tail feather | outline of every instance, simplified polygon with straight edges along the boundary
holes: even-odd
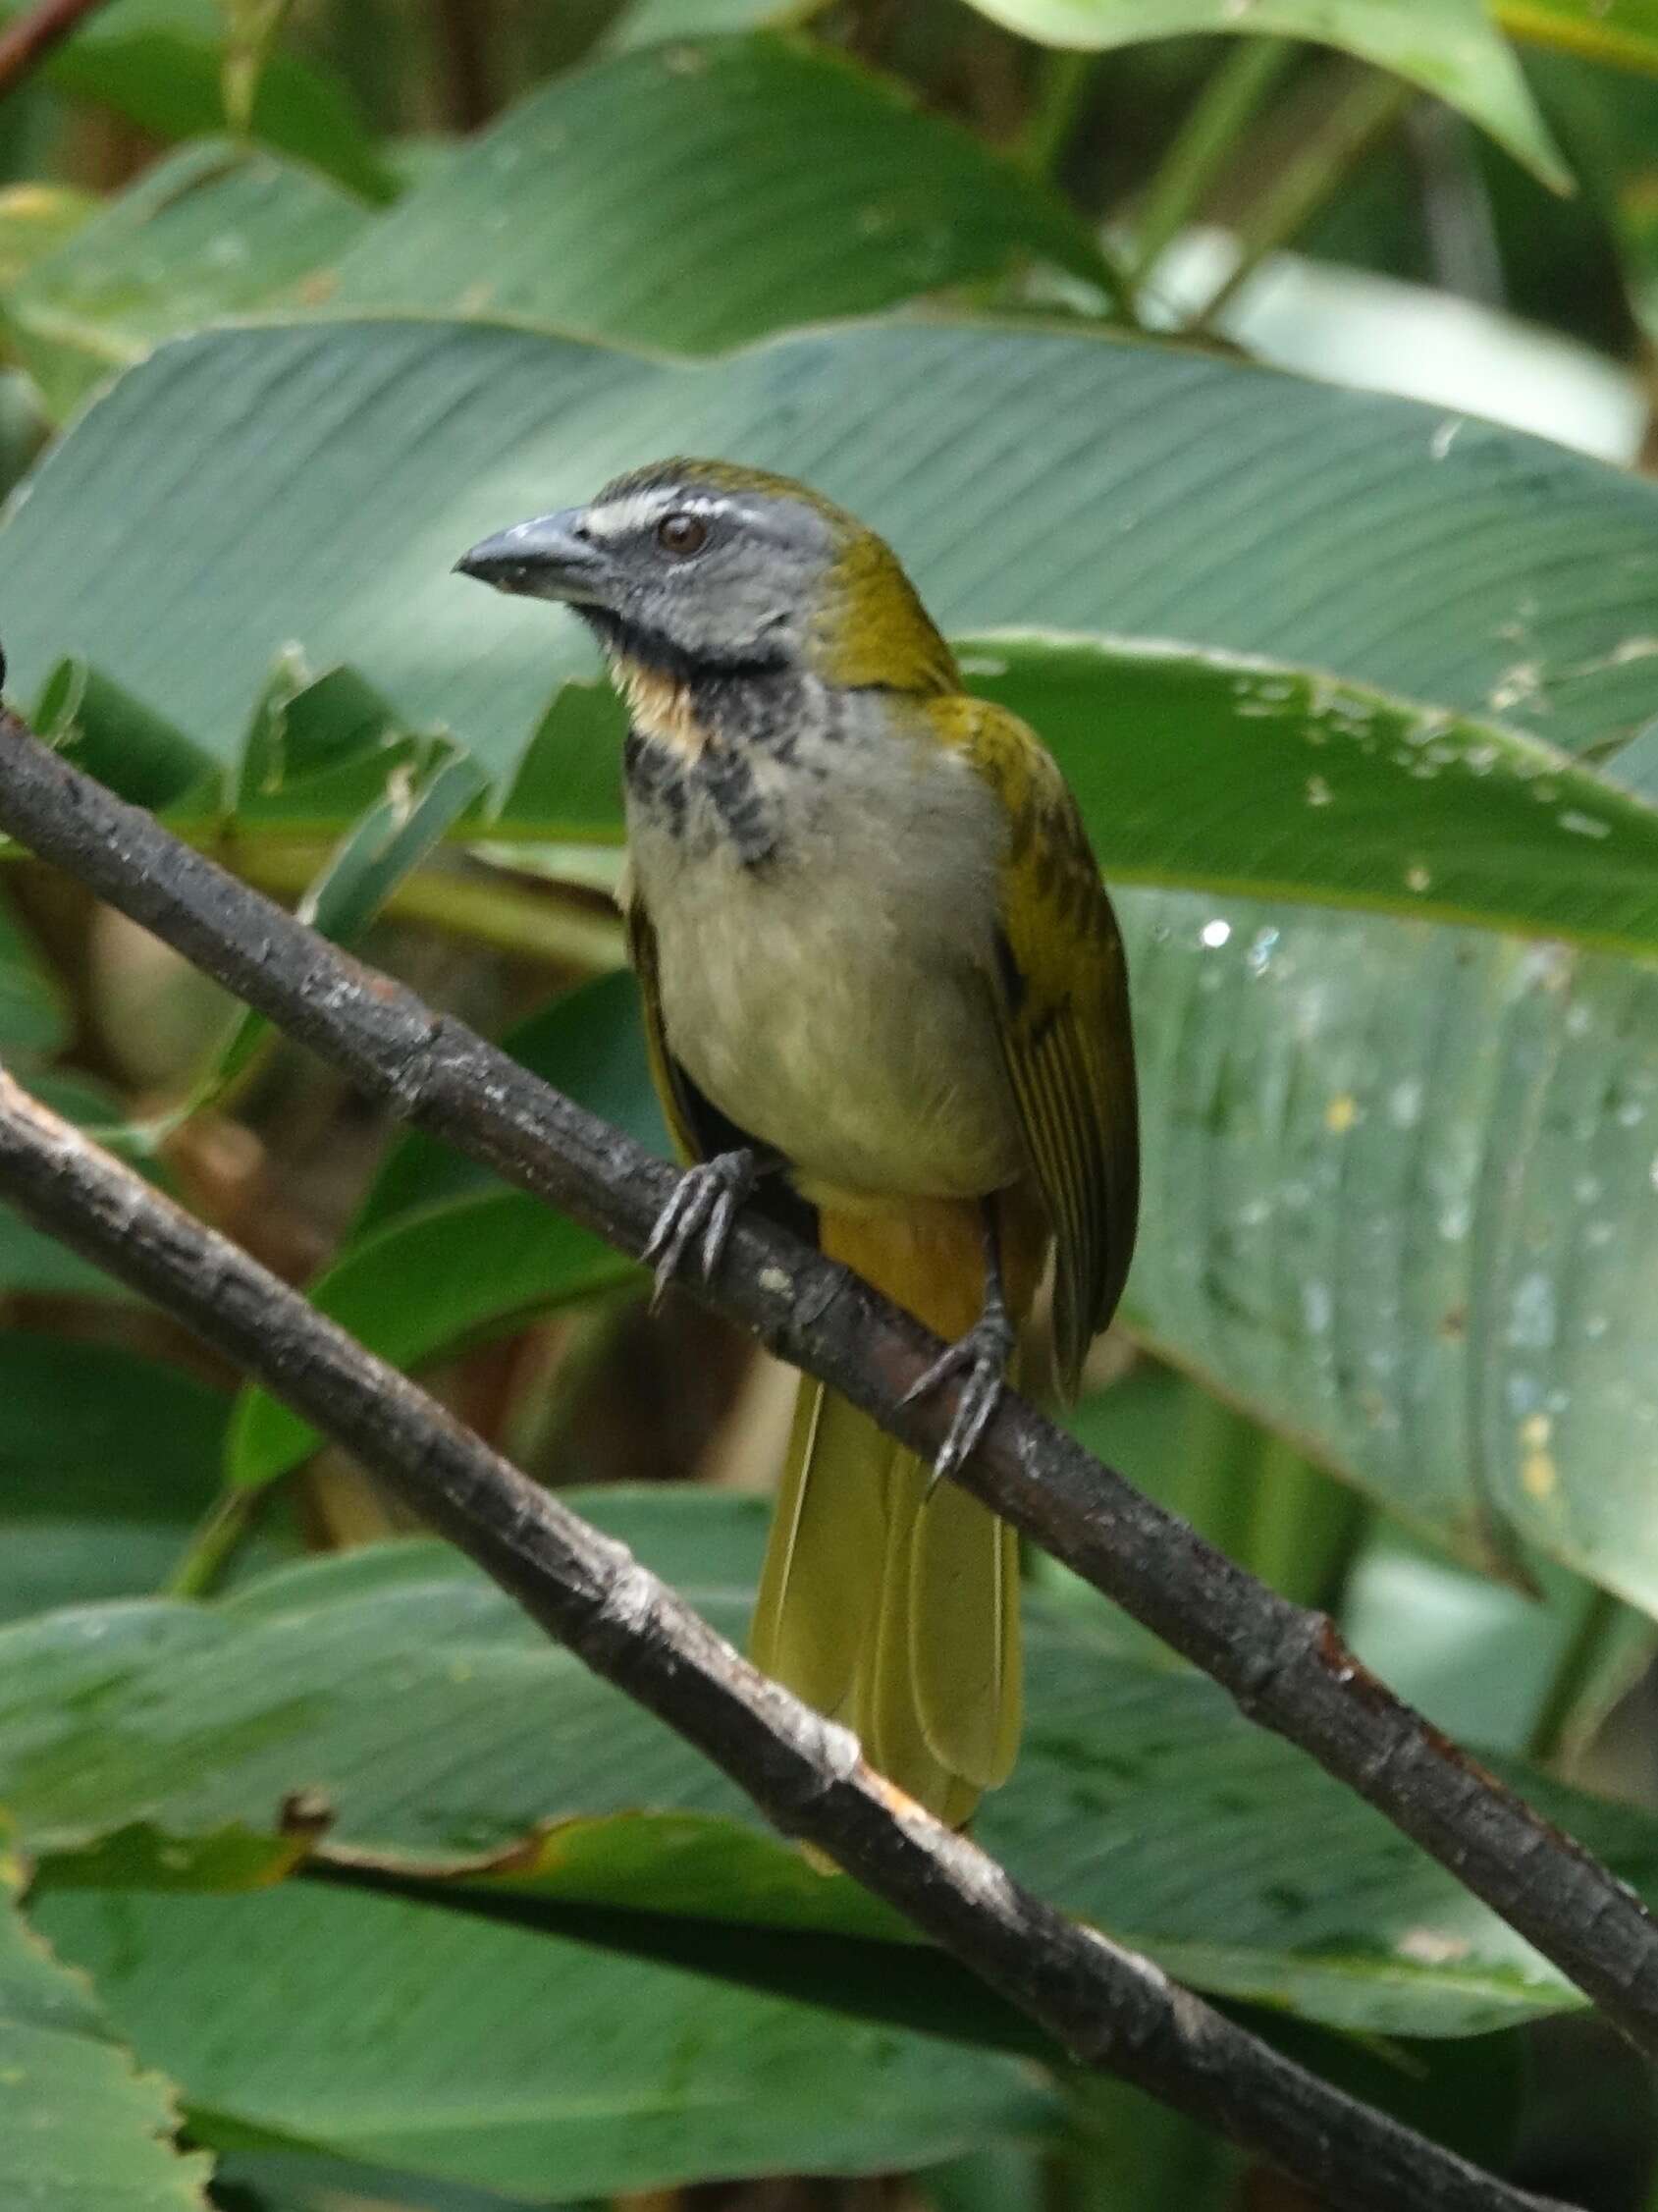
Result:
[[[749,1638],[753,1662],[830,1718],[840,1716],[852,1699],[863,1659],[862,1645],[875,1639],[870,1563],[882,1557],[886,1539],[883,1489],[886,1460],[896,1447],[843,1400],[803,1377]]]
[[[1018,1627],[1018,1552],[1016,1533],[965,1491],[941,1484],[916,1513],[910,1573],[910,1683],[928,1744],[951,1768],[985,1790],[1006,1780],[1016,1754],[1020,1709],[1020,1648]],[[931,1478],[931,1469],[919,1469],[924,1485]]]
[[[755,1662],[826,1714],[854,1728],[872,1760],[904,1790],[953,1826],[967,1820],[981,1792],[1006,1779],[1019,1732],[1020,1683],[1016,1537],[974,1498],[946,1484],[930,1493],[932,1470],[845,1401],[807,1378],[802,1385],[750,1643]]]

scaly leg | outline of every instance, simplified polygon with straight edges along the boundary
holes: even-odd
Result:
[[[949,1379],[965,1375],[950,1428],[934,1463],[934,1482],[954,1473],[974,1449],[998,1403],[1016,1345],[1016,1331],[1008,1311],[1003,1280],[995,1199],[981,1201],[986,1284],[983,1308],[978,1322],[931,1365],[903,1396],[906,1404],[932,1393]]]
[[[641,1257],[654,1270],[653,1311],[694,1243],[697,1247],[703,1279],[710,1279],[721,1259],[738,1210],[748,1200],[762,1176],[783,1166],[780,1155],[747,1146],[719,1155],[686,1170],[658,1217]]]

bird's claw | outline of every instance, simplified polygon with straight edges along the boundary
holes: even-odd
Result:
[[[956,1376],[965,1376],[948,1431],[935,1459],[929,1495],[938,1480],[953,1475],[976,1447],[1001,1397],[1015,1344],[1015,1331],[1006,1314],[999,1310],[988,1311],[971,1329],[941,1354],[905,1392],[901,1403],[908,1404],[931,1394]]]
[[[655,1274],[651,1305],[653,1311],[695,1244],[704,1280],[711,1277],[721,1259],[738,1209],[752,1193],[759,1175],[754,1152],[746,1148],[722,1154],[685,1171],[657,1218],[642,1256]]]

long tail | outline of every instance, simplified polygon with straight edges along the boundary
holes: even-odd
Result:
[[[819,1710],[851,1726],[873,1763],[949,1825],[964,1824],[982,1792],[1004,1782],[1016,1755],[1022,1707],[1016,1533],[952,1483],[930,1488],[932,1469],[825,1385],[803,1378],[750,1640],[754,1661]],[[872,1253],[870,1231],[824,1222],[825,1246],[887,1289],[894,1271],[912,1276],[895,1294],[943,1332],[958,1335],[973,1318],[983,1283],[972,1209],[964,1222],[927,1222],[924,1238],[909,1232],[898,1269],[890,1247]],[[931,1277],[920,1296],[904,1294],[920,1260]],[[941,1292],[936,1268],[947,1261]]]

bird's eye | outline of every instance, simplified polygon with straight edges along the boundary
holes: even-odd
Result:
[[[687,557],[700,551],[707,541],[709,532],[707,522],[692,513],[677,511],[666,514],[658,525],[656,533],[658,543],[666,551],[677,557]]]

